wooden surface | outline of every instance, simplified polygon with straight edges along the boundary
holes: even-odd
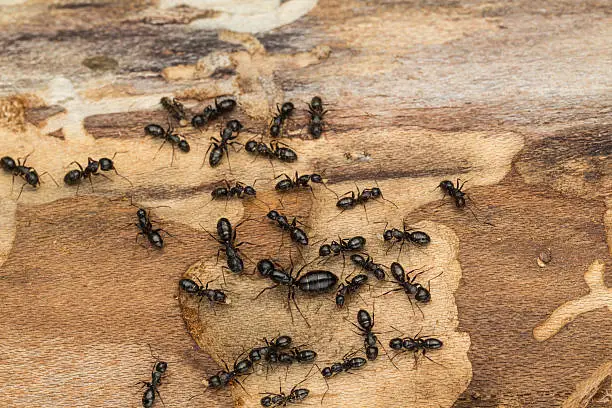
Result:
[[[392,325],[411,335],[419,331],[442,338],[445,348],[430,355],[445,367],[423,360],[415,370],[410,356],[397,357],[398,371],[383,357],[355,376],[333,378],[323,406],[400,407],[603,407],[612,405],[609,366],[612,356],[611,244],[612,240],[612,181],[610,2],[403,2],[323,1],[309,12],[292,1],[259,8],[282,26],[252,35],[201,27],[256,29],[249,24],[232,26],[232,12],[187,8],[166,9],[153,2],[33,2],[1,7],[0,154],[28,158],[28,164],[61,182],[71,160],[116,155],[116,166],[135,186],[111,174],[111,181],[96,177],[93,194],[86,182],[79,191],[47,179],[35,192],[27,187],[18,202],[19,179],[11,192],[11,175],[0,174],[0,328],[0,400],[10,407],[61,406],[140,406],[141,392],[135,382],[148,379],[153,362],[148,347],[170,363],[169,376],[160,389],[166,406],[256,406],[259,392],[277,390],[280,376],[287,391],[307,374],[309,368],[249,376],[246,395],[237,387],[230,392],[205,392],[200,381],[262,337],[288,333],[319,351],[320,365],[332,362],[360,343],[349,322],[364,302],[354,298],[348,313],[334,310],[332,296],[297,299],[313,328],[298,319],[291,325],[282,290],[264,294],[257,302],[251,300],[267,283],[253,276],[225,276],[232,303],[213,312],[178,293],[177,281],[183,276],[216,277],[224,259],[215,264],[216,245],[199,226],[211,230],[222,214],[235,223],[248,217],[238,236],[259,246],[244,248],[251,259],[277,255],[287,265],[289,246],[269,223],[261,221],[268,207],[280,206],[271,182],[257,181],[259,202],[208,203],[211,187],[224,178],[251,182],[283,173],[324,171],[330,188],[339,194],[378,183],[389,202],[367,204],[368,221],[361,207],[337,216],[334,194],[322,188],[283,199],[286,213],[302,217],[313,241],[362,233],[375,260],[388,264],[398,256],[395,249],[386,254],[380,235],[386,222],[400,227],[402,219],[432,234],[432,245],[424,250],[408,249],[400,259],[408,269],[426,266],[445,273],[431,282],[433,302],[414,316],[406,299],[396,294],[375,298],[388,288],[379,283],[363,294],[368,309],[376,309],[376,327],[386,345]],[[225,160],[219,168],[200,167],[211,136],[219,135],[217,122],[201,132],[188,128],[180,129],[193,148],[189,154],[178,152],[170,168],[171,149],[142,134],[146,123],[167,121],[158,103],[160,96],[175,95],[194,113],[221,94],[236,94],[240,106],[234,116],[247,125],[239,141],[261,136],[277,102],[293,100],[299,109],[287,131],[295,137],[286,140],[301,156],[295,165],[270,164],[243,151],[231,154],[232,173]],[[153,216],[171,233],[162,252],[135,245],[134,212],[128,194],[140,205],[154,207]],[[306,138],[304,104],[315,94],[330,104],[326,136],[316,141]],[[478,219],[441,201],[440,180],[463,178]],[[313,405],[318,404],[326,385],[315,375],[308,380]],[[341,259],[325,266],[342,274]],[[545,251],[551,260],[539,266],[536,258]],[[315,246],[302,253],[309,260],[317,250]]]

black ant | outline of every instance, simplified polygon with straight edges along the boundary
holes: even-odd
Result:
[[[353,370],[359,369],[366,365],[367,361],[364,357],[353,357],[358,351],[346,353],[341,362],[337,362],[320,370],[321,374],[324,379],[326,383],[327,388],[321,400],[321,404],[329,389],[327,379],[332,377],[340,373],[345,372],[349,373]]]
[[[240,360],[236,360],[231,371],[225,362],[225,370],[220,370],[214,375],[204,380],[203,383],[207,388],[218,389],[224,388],[229,385],[238,384],[246,392],[238,378],[238,376],[250,374],[252,367],[252,362],[247,358]]]
[[[279,137],[281,133],[283,125],[286,119],[291,116],[295,108],[292,102],[284,102],[280,108],[277,104],[277,109],[278,113],[272,120],[270,124],[270,135],[273,137]]]
[[[86,178],[89,180],[93,193],[93,184],[91,175],[102,176],[108,179],[108,177],[97,171],[103,171],[105,172],[113,170],[118,176],[124,179],[133,186],[130,180],[117,172],[113,160],[117,153],[116,151],[112,158],[102,158],[98,160],[95,160],[88,156],[88,164],[84,169],[79,162],[74,161],[70,163],[70,165],[75,164],[80,168],[78,169],[69,170],[64,177],[65,184],[70,185],[77,185],[77,194],[80,187],[80,182]]]
[[[292,341],[290,336],[283,335],[269,341],[264,338],[265,346],[252,348],[249,352],[249,357],[252,363],[258,362],[263,359],[270,362],[274,362],[278,361],[278,355],[281,351],[281,349],[285,349],[291,345]],[[261,268],[265,270],[269,262],[274,269],[274,264],[268,260],[261,260],[257,266],[259,270],[261,264],[262,264]]]
[[[199,283],[199,285],[191,279],[181,279],[179,282],[179,287],[187,293],[200,297],[199,305],[198,310],[202,300],[206,297],[212,306],[217,303],[224,304],[229,304],[230,302],[226,295],[222,290],[216,289],[209,289],[209,285],[212,281],[207,282],[205,286],[202,283],[199,278],[196,277]]]
[[[353,254],[350,258],[353,263],[368,272],[370,272],[379,280],[383,280],[385,277],[385,272],[382,264],[378,264],[373,262],[373,260],[370,256],[366,254],[366,258],[359,254]]]
[[[379,352],[377,343],[382,345],[379,341],[376,335],[372,330],[374,326],[374,315],[371,316],[366,310],[360,309],[357,314],[357,318],[358,326],[351,322],[360,332],[360,334],[364,336],[364,345],[366,357],[371,361],[376,360]]]
[[[36,170],[32,167],[25,166],[28,157],[31,153],[23,157],[23,163],[18,157],[17,161],[8,156],[2,157],[0,160],[0,167],[13,175],[13,185],[15,176],[18,176],[23,178],[25,182],[21,188],[17,200],[19,199],[25,186],[30,185],[35,188],[41,185],[40,177],[47,174],[59,188],[59,186],[53,177],[48,172],[44,172],[39,175]]]
[[[366,241],[365,237],[360,236],[356,236],[349,239],[343,239],[339,237],[339,241],[332,241],[331,244],[324,244],[320,246],[319,251],[319,257],[327,257],[331,255],[337,256],[337,255],[341,254],[343,258],[343,263],[345,260],[345,252],[356,251],[361,250],[365,247]]]
[[[297,153],[289,147],[279,147],[278,145],[283,143],[275,141],[272,142],[268,145],[262,142],[258,142],[254,140],[250,140],[245,145],[245,150],[250,153],[263,156],[270,160],[275,158],[283,162],[290,163],[295,162],[298,158]]]
[[[407,228],[404,222],[403,231],[396,228],[386,229],[387,224],[383,233],[383,238],[385,242],[393,241],[392,244],[386,252],[387,254],[397,242],[401,242],[400,249],[400,255],[402,250],[403,246],[406,242],[422,247],[427,246],[431,241],[430,236],[426,233],[422,231],[413,231]]]
[[[435,364],[442,365],[436,362],[426,355],[426,351],[436,350],[442,348],[443,344],[441,340],[427,336],[419,337],[420,332],[414,337],[399,337],[391,339],[389,343],[390,348],[399,352],[391,360],[403,352],[413,352],[416,368],[417,362],[417,354],[421,351],[423,356]]]
[[[186,117],[183,104],[179,102],[176,98],[162,97],[160,103],[162,106],[168,113],[171,116],[180,124],[184,126],[186,119]]]
[[[263,260],[258,263],[258,270],[261,275],[268,278],[274,282],[274,285],[263,289],[259,293],[255,298],[256,299],[266,291],[277,287],[281,285],[288,287],[287,301],[287,305],[291,314],[292,321],[293,323],[293,315],[291,311],[291,302],[292,300],[296,308],[309,327],[310,325],[305,317],[302,313],[295,299],[296,291],[298,290],[306,293],[317,294],[326,292],[332,289],[338,281],[338,277],[333,272],[322,270],[311,270],[302,276],[301,272],[308,264],[303,265],[293,277],[294,266],[288,271],[268,260]]]
[[[394,283],[398,285],[399,287],[384,293],[383,295],[397,291],[404,291],[408,296],[408,298],[412,306],[411,296],[414,296],[416,302],[425,303],[429,303],[431,300],[431,294],[428,288],[426,288],[414,280],[420,275],[428,270],[420,271],[411,278],[409,274],[417,270],[411,270],[406,274],[402,266],[398,262],[393,262],[390,267],[391,273],[394,278]],[[419,308],[417,303],[417,306],[424,317],[422,310]],[[434,279],[441,275],[441,274],[433,278]]]
[[[164,243],[160,233],[160,231],[164,232],[170,236],[173,236],[166,231],[160,228],[154,229],[150,219],[150,210],[148,213],[144,208],[139,208],[136,213],[139,222],[135,224],[140,230],[136,237],[136,243],[140,235],[146,236],[150,244],[160,249],[163,248]]]
[[[231,125],[229,121],[228,124],[225,128],[220,131],[220,135],[221,141],[213,137],[211,138],[212,142],[207,150],[207,155],[210,150],[209,160],[209,164],[212,168],[218,166],[221,161],[224,151],[228,160],[228,165],[231,171],[231,166],[229,163],[229,146],[232,146],[236,144],[241,145],[241,143],[234,141],[238,136],[233,129],[239,129],[243,126],[236,120],[237,124],[241,126]],[[234,120],[230,122],[234,123]]]
[[[341,308],[345,305],[346,299],[349,295],[357,292],[363,285],[367,284],[368,276],[364,274],[358,274],[350,280],[346,279],[344,283],[341,283],[338,288],[336,295],[335,300],[336,305]]]
[[[462,190],[465,183],[467,183],[467,180],[460,184],[460,179],[458,178],[455,186],[452,181],[448,180],[444,180],[435,188],[440,188],[444,192],[444,196],[449,195],[454,201],[457,208],[466,208],[466,202],[465,197],[471,200],[474,205],[473,200]],[[477,221],[480,221],[474,212],[470,207],[467,207]],[[494,226],[494,224],[485,221],[484,223],[489,225]]]
[[[282,390],[282,386],[279,385],[279,393],[269,393],[271,392],[261,393],[266,396],[261,398],[260,402],[262,407],[273,407],[271,408],[285,407],[289,404],[295,404],[300,402],[307,398],[310,392],[307,388],[296,388],[301,384],[308,379],[308,375],[306,378],[294,386],[291,390],[287,396]]]
[[[229,220],[223,217],[218,220],[217,225],[217,233],[220,238],[215,238],[214,236],[204,229],[214,240],[221,244],[223,248],[220,248],[217,253],[217,261],[221,251],[225,250],[227,261],[227,267],[222,267],[230,270],[232,272],[238,274],[242,273],[244,269],[244,264],[242,259],[240,256],[240,251],[238,247],[244,244],[251,244],[246,242],[235,243],[237,230],[240,225],[246,221],[245,219],[233,228]]]
[[[297,226],[297,220],[295,216],[290,224],[286,216],[282,215],[276,210],[271,210],[266,216],[271,220],[276,222],[280,228],[286,231],[289,231],[291,239],[295,242],[302,245],[308,245],[309,240],[306,232]]]
[[[389,202],[397,208],[398,208],[396,204],[391,201],[384,198],[381,190],[379,187],[367,188],[362,191],[361,192],[357,186],[357,195],[354,191],[350,191],[342,195],[344,196],[350,193],[350,196],[342,197],[337,201],[336,206],[342,210],[338,215],[342,214],[345,210],[352,209],[359,204],[363,205],[364,209],[366,213],[366,220],[367,218],[367,212],[366,208],[365,203],[371,199],[376,199],[380,198],[388,202]]]
[[[142,403],[143,407],[148,408],[152,407],[155,401],[156,393],[162,402],[163,403],[161,396],[157,388],[161,384],[161,380],[163,376],[167,369],[167,363],[163,361],[156,361],[152,371],[151,376],[152,377],[150,382],[145,381],[141,381],[137,384],[143,384],[143,387],[147,388],[144,393],[142,399]]]
[[[211,121],[217,118],[223,114],[228,113],[234,110],[237,105],[236,100],[231,97],[227,97],[229,98],[223,99],[219,102],[218,98],[215,98],[215,106],[209,105],[203,110],[202,114],[196,115],[193,117],[191,122],[194,127],[198,128],[202,127],[206,125]]]
[[[256,195],[256,191],[254,186],[249,186],[237,181],[233,186],[226,180],[223,180],[224,186],[219,186],[214,188],[211,192],[211,200],[217,200],[225,198],[226,204],[231,198],[235,197],[239,199],[243,199],[251,197],[257,199]]]
[[[314,197],[314,192],[311,185],[309,184],[310,182],[320,184],[326,188],[331,191],[336,195],[337,194],[326,186],[323,177],[319,174],[304,174],[300,176],[296,170],[295,174],[295,178],[291,179],[288,175],[284,173],[276,177],[277,178],[282,176],[286,177],[278,182],[275,186],[275,190],[281,192],[286,192],[300,188],[309,188]]]
[[[308,126],[310,134],[316,139],[320,138],[323,132],[325,123],[323,119],[324,115],[328,112],[325,109],[324,111],[322,99],[318,96],[314,96],[309,105],[309,111],[311,118]]]
[[[144,129],[145,133],[151,136],[164,139],[157,152],[159,152],[166,142],[170,143],[172,147],[172,152],[171,167],[173,163],[174,159],[175,144],[181,151],[186,153],[190,151],[190,146],[186,139],[182,138],[178,135],[174,133],[174,128],[170,126],[166,129],[156,124],[148,124]]]

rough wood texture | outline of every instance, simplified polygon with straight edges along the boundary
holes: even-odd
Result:
[[[323,171],[337,194],[376,183],[399,208],[385,202],[368,205],[368,224],[362,207],[335,217],[334,194],[316,188],[317,201],[305,193],[284,199],[287,211],[302,216],[315,240],[362,232],[375,259],[390,263],[397,250],[386,255],[379,235],[387,221],[397,227],[405,220],[430,232],[435,241],[424,252],[409,248],[401,258],[407,269],[427,265],[446,273],[431,282],[434,300],[424,308],[425,318],[413,315],[408,302],[395,294],[376,299],[376,329],[385,333],[392,325],[411,335],[419,330],[443,338],[446,347],[431,357],[447,370],[424,359],[414,371],[410,358],[398,357],[399,372],[382,358],[358,375],[331,380],[326,406],[389,406],[498,407],[605,406],[610,402],[609,363],[612,359],[612,331],[609,292],[612,237],[612,163],[610,3],[604,1],[484,2],[403,2],[323,1],[303,17],[294,0],[271,6],[262,0],[258,10],[292,23],[254,35],[201,28],[228,26],[234,15],[225,8],[206,10],[193,6],[163,10],[154,2],[34,2],[0,7],[0,91],[0,155],[23,156],[32,151],[27,163],[61,181],[70,161],[117,154],[116,166],[135,186],[111,174],[111,181],[96,177],[92,194],[86,182],[75,197],[75,188],[57,187],[47,177],[35,192],[27,186],[18,202],[19,179],[12,192],[10,174],[0,178],[0,293],[2,297],[0,349],[0,400],[11,406],[141,406],[137,381],[148,379],[153,362],[147,344],[171,364],[171,374],[160,390],[166,406],[232,406],[230,392],[203,393],[202,378],[215,372],[221,359],[229,362],[258,338],[287,331],[320,349],[322,363],[341,358],[340,340],[357,347],[359,341],[330,300],[297,298],[307,317],[322,325],[310,332],[299,319],[291,326],[282,291],[262,295],[261,303],[247,303],[266,283],[255,277],[225,276],[235,302],[213,314],[205,303],[198,314],[194,301],[178,293],[177,282],[185,273],[217,277],[222,260],[215,266],[216,245],[199,226],[212,230],[221,213],[236,223],[248,217],[261,218],[267,209],[259,202],[208,203],[211,186],[225,178],[249,182],[272,177],[269,161],[231,152],[232,173],[225,160],[219,168],[200,167],[211,136],[218,135],[217,123],[203,131],[180,129],[193,147],[189,155],[178,152],[170,168],[171,149],[167,145],[155,156],[160,143],[141,133],[146,123],[167,121],[158,104],[160,96],[175,95],[194,113],[218,95],[236,94],[240,104],[235,116],[248,125],[240,141],[261,136],[278,101],[293,100],[301,110],[287,128],[300,160],[293,166],[275,165],[274,173]],[[125,195],[133,193],[135,202],[155,208],[152,213],[172,235],[161,253],[134,244],[134,211]],[[269,225],[248,221],[238,235],[261,246],[244,250],[253,259],[272,254],[287,259],[287,241],[279,255],[280,235]],[[329,104],[328,129],[322,140],[307,140],[303,104],[317,93]],[[459,177],[470,180],[466,185],[476,216],[440,202],[439,181]],[[254,375],[246,381],[252,399],[233,389],[236,406],[252,406],[257,392],[277,390],[279,373],[265,382],[265,375]],[[257,181],[262,201],[278,207],[272,183]],[[316,376],[308,380],[315,405],[326,387]],[[284,389],[304,377],[308,369],[290,370]],[[376,285],[363,295],[369,307],[386,286]],[[536,261],[541,251],[549,251],[552,260],[542,267]],[[446,382],[441,389],[425,382],[428,375]],[[265,330],[252,320],[255,312],[262,313]],[[361,301],[354,301],[347,319],[352,320]],[[589,299],[585,308],[571,308],[578,299]],[[375,397],[364,399],[368,387],[379,389]],[[340,273],[342,261],[334,260],[330,267]]]

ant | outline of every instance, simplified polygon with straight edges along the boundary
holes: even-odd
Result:
[[[360,287],[366,284],[368,280],[368,276],[364,274],[358,274],[350,280],[346,279],[345,282],[340,284],[336,293],[335,302],[338,307],[342,308],[345,304],[346,297],[358,291]]]
[[[217,233],[220,238],[215,238],[212,234],[204,229],[214,240],[221,244],[223,248],[220,248],[217,253],[217,261],[221,251],[225,250],[227,261],[227,267],[222,268],[228,269],[232,272],[238,274],[242,273],[244,269],[244,263],[240,256],[240,251],[238,247],[244,244],[251,244],[246,242],[235,243],[237,230],[240,225],[246,221],[245,219],[233,228],[229,220],[223,217],[218,220],[217,225]]]
[[[411,270],[406,274],[402,266],[398,262],[393,262],[390,267],[391,273],[394,278],[394,283],[398,285],[399,287],[384,293],[382,296],[392,292],[403,290],[408,296],[408,298],[412,307],[412,301],[410,297],[414,296],[416,302],[425,303],[429,303],[431,300],[431,294],[428,287],[427,289],[419,283],[415,283],[416,277],[428,270],[425,270],[417,273],[411,279],[409,275],[417,269]],[[417,306],[424,318],[422,310],[418,307],[418,303]],[[434,279],[441,275],[441,274],[433,278]]]
[[[144,393],[142,399],[142,403],[143,407],[148,408],[152,407],[155,401],[156,393],[162,402],[163,403],[161,396],[157,388],[161,384],[161,380],[163,376],[167,369],[167,363],[163,361],[156,361],[151,374],[151,382],[141,381],[137,384],[143,384],[143,387],[147,388]]]
[[[163,248],[164,243],[160,233],[158,232],[160,231],[164,232],[170,236],[173,236],[166,231],[160,228],[154,229],[150,219],[150,210],[148,213],[145,209],[139,208],[136,213],[139,222],[135,224],[140,230],[136,237],[136,243],[140,235],[146,236],[150,244],[160,249]]]
[[[309,377],[306,378],[294,386],[291,390],[287,396],[283,391],[282,393],[282,387],[283,386],[279,385],[279,394],[267,392],[261,394],[266,395],[261,398],[260,402],[262,407],[273,407],[271,408],[285,407],[289,404],[293,404],[298,403],[302,401],[307,398],[310,392],[307,388],[296,388],[301,384]],[[280,377],[279,382],[280,384]]]
[[[193,117],[191,122],[193,127],[198,128],[202,127],[206,125],[211,121],[217,118],[223,114],[233,111],[237,105],[236,100],[231,97],[227,97],[229,98],[223,99],[219,102],[219,98],[215,98],[215,106],[209,105],[203,110],[202,114],[196,115]]]
[[[300,188],[309,188],[314,197],[314,192],[311,185],[309,184],[310,182],[320,184],[335,194],[337,194],[327,187],[322,176],[318,174],[304,174],[300,176],[296,170],[295,174],[295,178],[291,179],[288,175],[284,173],[276,177],[275,179],[279,177],[284,176],[285,178],[277,182],[275,186],[275,190],[279,192],[286,192]]]
[[[441,340],[427,336],[419,337],[420,332],[414,337],[402,337],[392,338],[389,343],[389,347],[394,350],[399,351],[391,360],[401,353],[410,351],[413,352],[416,368],[417,362],[417,354],[421,351],[423,356],[435,364],[442,365],[436,362],[426,355],[426,351],[436,350],[442,348],[443,344]]]
[[[385,242],[393,241],[391,247],[385,252],[388,253],[397,242],[401,242],[400,249],[400,254],[404,244],[407,242],[423,247],[427,245],[431,242],[430,236],[426,233],[422,231],[412,231],[407,228],[404,221],[403,230],[400,230],[396,228],[386,229],[388,224],[385,225],[385,229],[383,233],[383,238]]]
[[[144,128],[145,134],[158,138],[163,138],[164,140],[160,146],[157,152],[159,152],[166,142],[170,143],[172,147],[172,152],[171,167],[174,160],[175,145],[182,151],[186,153],[190,151],[190,146],[186,139],[182,138],[178,135],[174,133],[174,128],[170,126],[166,129],[156,124],[149,124]]]
[[[470,197],[462,190],[465,183],[467,183],[467,180],[460,184],[460,179],[458,178],[455,186],[452,181],[448,180],[442,180],[436,188],[440,188],[444,193],[443,199],[448,195],[453,199],[457,208],[466,208],[466,196],[475,205]],[[467,207],[477,221],[480,221],[474,212],[470,207]],[[484,223],[489,225],[494,226],[494,224],[485,221]]]
[[[345,196],[350,193],[350,196],[342,197],[337,201],[336,206],[342,210],[338,215],[342,214],[345,210],[352,209],[359,204],[363,205],[364,209],[366,213],[366,220],[367,218],[367,212],[366,208],[365,203],[371,199],[376,199],[380,198],[391,203],[397,208],[398,208],[396,204],[391,201],[384,198],[381,190],[379,187],[367,188],[362,191],[361,192],[357,186],[357,195],[354,191],[350,191],[342,195]]]
[[[230,121],[225,128],[220,131],[220,140],[214,137],[211,138],[212,142],[209,146],[206,153],[210,151],[209,160],[209,164],[212,168],[218,166],[221,161],[224,151],[228,160],[228,164],[231,172],[231,166],[229,163],[229,151],[228,146],[233,146],[235,144],[242,145],[241,143],[234,141],[239,135],[233,135],[233,133],[238,133],[242,126],[239,121],[235,120],[236,121]],[[238,132],[234,130],[238,128]]]
[[[345,372],[350,373],[354,370],[362,368],[367,362],[366,358],[360,357],[353,357],[358,351],[354,352],[345,354],[341,362],[337,362],[320,370],[321,374],[324,379],[326,383],[327,388],[322,398],[321,403],[323,403],[323,400],[329,389],[327,379],[332,377],[340,373]]]
[[[256,191],[254,187],[246,185],[240,182],[236,182],[233,186],[226,180],[223,180],[224,186],[219,186],[215,188],[211,191],[211,200],[216,200],[220,199],[225,198],[226,202],[226,206],[230,198],[235,197],[240,199],[244,199],[250,197],[257,199],[256,195]]]
[[[47,174],[59,188],[59,186],[53,177],[48,172],[44,172],[39,175],[33,167],[25,166],[27,159],[31,153],[30,153],[23,158],[23,163],[19,157],[16,161],[8,156],[2,157],[0,160],[0,167],[13,176],[12,183],[14,184],[15,175],[23,178],[25,182],[21,188],[17,199],[18,201],[25,186],[30,185],[35,188],[41,185],[40,177]]]
[[[277,103],[277,109],[278,113],[272,120],[270,126],[270,136],[275,137],[279,137],[281,133],[282,127],[286,119],[291,116],[295,108],[293,103],[289,102],[284,102],[280,108]]]
[[[252,367],[252,362],[247,358],[240,360],[236,360],[231,371],[225,362],[225,370],[220,370],[214,375],[204,380],[203,383],[207,388],[220,389],[229,385],[238,384],[246,392],[240,381],[238,380],[238,376],[248,374]]]
[[[171,116],[180,124],[184,126],[185,120],[186,122],[186,117],[183,104],[179,102],[176,98],[162,97],[160,103],[162,106],[168,113]]]
[[[350,258],[352,262],[366,271],[372,273],[379,280],[383,280],[385,277],[385,272],[381,264],[374,263],[372,258],[366,254],[367,258],[365,258],[359,254],[353,254]]]
[[[79,162],[74,161],[70,163],[70,165],[75,164],[80,168],[78,169],[69,170],[64,177],[65,184],[70,185],[77,185],[77,194],[80,187],[80,182],[86,178],[89,180],[93,193],[93,184],[91,175],[102,176],[108,179],[106,175],[97,172],[100,171],[108,171],[112,170],[120,177],[124,179],[133,186],[130,180],[118,173],[114,165],[113,160],[117,153],[116,151],[112,158],[102,158],[98,160],[95,160],[88,156],[88,164],[84,169]]]
[[[358,326],[351,322],[360,332],[360,334],[364,336],[364,346],[367,359],[371,361],[376,360],[379,351],[378,348],[377,343],[382,345],[375,334],[372,330],[374,325],[374,314],[370,315],[366,310],[360,309],[357,314],[357,318]]]
[[[297,290],[307,293],[316,294],[327,292],[335,286],[338,281],[338,277],[333,272],[322,270],[312,270],[301,276],[302,270],[310,264],[303,265],[293,277],[294,266],[288,271],[268,260],[262,260],[257,264],[260,275],[268,278],[274,282],[274,284],[261,290],[255,298],[256,299],[266,291],[277,287],[281,285],[288,287],[287,301],[287,305],[291,314],[292,321],[293,323],[293,315],[291,311],[291,300],[302,317],[306,322],[307,326],[311,327],[307,320],[301,311],[295,299]]]
[[[342,254],[344,264],[345,260],[345,252],[354,251],[363,249],[366,243],[366,239],[361,236],[356,236],[349,239],[343,239],[339,237],[339,241],[332,241],[331,244],[324,244],[320,246],[319,251],[319,257],[326,257],[331,255],[336,256]]]
[[[309,124],[309,133],[316,139],[320,138],[323,132],[325,123],[323,120],[324,115],[328,112],[325,109],[324,111],[322,99],[318,96],[312,97],[312,99],[309,105],[308,105],[311,118]]]
[[[222,290],[216,289],[209,289],[209,285],[212,281],[207,282],[205,286],[202,283],[199,278],[196,277],[199,283],[199,285],[191,279],[181,279],[179,282],[179,287],[185,291],[186,293],[195,295],[200,297],[199,305],[198,310],[202,300],[206,297],[212,306],[216,303],[227,304],[231,302],[230,301]]]
[[[306,232],[297,226],[297,219],[295,216],[290,224],[287,217],[280,214],[277,210],[272,210],[266,215],[271,221],[276,221],[279,227],[284,230],[290,232],[290,236],[293,241],[299,244],[304,245],[308,245],[309,240]]]
[[[281,142],[275,141],[271,142],[269,146],[262,142],[258,142],[254,140],[251,140],[246,143],[245,148],[246,151],[257,155],[261,155],[269,159],[275,158],[283,162],[290,163],[295,162],[298,158],[297,153],[289,147],[279,147],[278,145],[281,144],[288,146]]]
[[[283,335],[269,341],[264,338],[266,346],[253,348],[249,352],[249,357],[251,362],[255,363],[259,361],[263,358],[267,361],[277,362],[280,349],[284,349],[290,346],[292,340],[290,336]],[[274,265],[269,260],[263,260],[258,263],[258,268],[260,267],[260,263],[264,262],[267,266],[267,262],[270,262],[274,268]],[[262,270],[266,268],[262,266]]]

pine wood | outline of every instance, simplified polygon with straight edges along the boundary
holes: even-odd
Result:
[[[212,231],[221,213],[236,223],[251,217],[239,230],[239,238],[259,245],[243,249],[252,260],[274,255],[287,262],[289,246],[263,217],[268,206],[279,207],[271,174],[322,171],[337,194],[378,184],[391,203],[368,203],[367,216],[361,207],[337,216],[333,193],[320,188],[284,198],[284,212],[302,217],[314,241],[361,233],[368,239],[368,249],[377,261],[388,263],[397,258],[397,248],[386,254],[380,235],[386,223],[423,228],[433,236],[432,245],[423,251],[408,247],[400,260],[407,268],[432,267],[433,304],[423,306],[424,319],[398,294],[375,298],[388,287],[378,284],[362,295],[369,309],[375,304],[377,329],[386,345],[392,325],[411,335],[419,331],[442,338],[446,346],[430,356],[443,367],[423,359],[415,370],[411,356],[397,357],[398,371],[383,358],[356,375],[332,379],[324,406],[387,406],[500,407],[605,406],[612,349],[611,307],[602,288],[595,304],[604,306],[575,315],[542,336],[538,331],[563,304],[589,295],[585,274],[593,265],[603,271],[603,288],[611,287],[612,197],[609,2],[400,2],[324,1],[295,22],[258,35],[188,28],[189,22],[219,14],[190,7],[162,11],[152,2],[62,2],[0,6],[1,46],[0,154],[20,158],[31,152],[27,164],[51,174],[61,185],[58,189],[49,178],[34,192],[28,186],[16,201],[21,182],[2,173],[0,183],[0,292],[2,296],[0,350],[0,400],[8,406],[140,406],[139,380],[147,380],[154,362],[148,347],[170,363],[170,375],[159,390],[167,407],[257,406],[258,392],[277,390],[280,376],[285,392],[306,375],[308,368],[251,376],[245,383],[251,397],[236,387],[232,392],[205,392],[200,381],[262,337],[287,331],[320,351],[320,366],[361,345],[350,324],[363,301],[354,298],[348,314],[334,310],[332,294],[319,299],[297,298],[314,329],[309,330],[297,314],[293,325],[281,290],[250,300],[268,283],[254,276],[225,276],[232,304],[212,310],[177,292],[181,276],[217,277],[224,259],[215,260],[218,247],[199,226]],[[219,168],[200,167],[211,137],[219,134],[217,122],[201,132],[187,127],[179,130],[193,146],[189,155],[178,151],[170,167],[171,149],[141,132],[150,122],[167,123],[158,98],[174,94],[194,113],[223,93],[236,95],[240,104],[235,116],[248,126],[239,141],[261,136],[278,101],[293,100],[299,109],[287,129],[300,160],[291,167],[255,159],[243,151],[231,153],[231,174],[226,159]],[[85,182],[78,191],[61,183],[71,161],[114,154],[118,169],[135,187],[115,175],[94,180],[94,193]],[[151,207],[154,218],[172,235],[161,252],[135,244],[134,210],[127,195],[140,205]],[[210,189],[222,178],[256,183],[261,201],[208,203]],[[316,142],[307,138],[305,104],[316,93],[330,105],[326,135]],[[441,180],[463,178],[477,219],[467,210],[458,210],[434,188]],[[313,405],[318,404],[326,385],[316,375],[308,380]],[[540,267],[536,261],[541,251],[550,251],[551,261]],[[342,273],[342,260],[336,259],[325,266]],[[302,254],[311,260],[316,248]]]

